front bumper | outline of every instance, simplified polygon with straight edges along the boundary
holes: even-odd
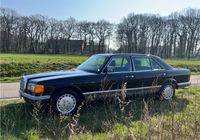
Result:
[[[178,88],[183,88],[187,87],[191,85],[191,84],[190,80],[189,82],[186,82],[178,83]]]
[[[20,97],[23,97],[27,99],[35,101],[40,100],[46,100],[50,99],[50,96],[49,95],[41,96],[36,96],[28,94],[20,90],[19,93],[20,93]]]

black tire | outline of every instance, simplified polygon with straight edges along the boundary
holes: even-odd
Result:
[[[160,90],[158,95],[160,100],[172,100],[175,96],[175,85],[171,83],[168,83],[164,84],[161,88],[161,90]]]
[[[23,97],[23,99],[25,102],[26,103],[30,104],[32,102],[28,99]]]
[[[80,97],[77,92],[71,89],[66,89],[58,91],[55,93],[54,94],[51,99],[51,104],[53,111],[54,112],[66,115],[72,115],[76,113],[78,108],[81,104],[82,103],[82,99]],[[59,101],[65,97],[63,96],[66,96],[72,98],[76,100],[76,104],[73,106],[75,106],[71,111],[67,112],[68,111],[64,112],[61,112],[61,108],[58,107]],[[68,105],[65,106],[72,105],[67,102],[63,103]]]

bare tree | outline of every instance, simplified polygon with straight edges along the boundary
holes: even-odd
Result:
[[[95,31],[95,23],[93,22],[89,22],[89,54],[94,54],[95,52],[95,40],[96,36]]]
[[[198,56],[200,51],[199,46],[200,30],[200,23],[199,10],[195,9],[187,9],[179,13],[173,13],[166,17],[161,17],[157,15],[140,15],[130,14],[120,23],[117,26],[116,35],[117,33],[117,39],[120,44],[120,51],[130,52],[149,53],[162,56],[163,57],[185,57],[189,58],[192,56]]]
[[[113,27],[112,29],[112,24],[107,21],[103,20],[98,21],[95,25],[95,32],[98,39],[98,51],[100,52],[104,52],[106,48],[104,47],[106,47],[105,44],[106,39],[107,39],[112,35],[112,31]]]
[[[16,11],[5,8],[0,8],[0,34],[1,32],[0,51],[3,53],[8,53],[12,52],[17,53],[71,53],[70,40],[80,40],[84,42],[84,52],[80,52],[83,53],[91,54],[99,52],[109,52],[109,44],[111,36],[115,35],[119,48],[119,52],[149,53],[168,58],[171,57],[175,57],[188,58],[200,56],[200,9],[185,9],[182,11],[173,13],[166,17],[160,17],[159,15],[143,14],[139,14],[129,13],[120,23],[115,26],[107,21],[103,20],[100,20],[96,22],[84,21],[78,21],[71,17],[63,21],[50,18],[41,15],[23,16],[18,15]],[[114,31],[114,26],[117,29]]]
[[[75,19],[71,17],[70,18],[64,21],[62,21],[61,28],[61,32],[63,35],[63,37],[67,39],[67,46],[64,46],[64,51],[65,53],[70,52],[70,40],[74,34],[76,30],[77,26],[77,22],[76,19]]]
[[[18,17],[17,13],[13,10],[10,9],[0,8],[0,25],[1,39],[1,43],[0,47],[1,49],[0,51],[3,52],[9,52],[9,50],[12,50],[14,46],[11,44],[13,41],[12,33],[14,32],[13,29],[16,23],[17,17]]]
[[[78,28],[77,28],[79,33],[80,39],[83,39],[84,41],[84,48],[88,47],[87,46],[87,42],[89,42],[88,37],[90,33],[90,23],[86,21],[82,21],[78,23]],[[83,53],[82,51],[81,53]]]

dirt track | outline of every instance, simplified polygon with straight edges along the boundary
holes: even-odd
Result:
[[[19,89],[19,83],[0,83],[0,99],[13,98],[19,98],[19,91],[18,93]],[[200,75],[192,75],[191,77],[191,81],[192,85],[200,85]]]

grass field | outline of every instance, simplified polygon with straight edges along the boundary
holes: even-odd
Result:
[[[69,138],[86,140],[101,139],[168,139],[166,140],[175,139],[200,139],[200,87],[193,86],[188,89],[182,90],[178,90],[176,97],[173,101],[163,101],[148,99],[143,99],[139,98],[132,100],[127,106],[124,100],[120,107],[119,102],[115,103],[110,103],[106,101],[98,101],[90,103],[80,109],[80,113],[73,117],[60,116],[42,112],[27,104],[22,99],[8,100],[0,100],[0,115],[1,113],[0,121],[1,125],[0,130],[1,134],[0,139],[40,139],[67,139]]]
[[[169,64],[175,67],[186,68],[190,69],[193,74],[200,74],[200,59],[193,59],[189,60],[185,59],[166,59],[165,61]]]
[[[47,71],[61,70],[65,70],[70,69],[75,67],[81,63],[89,57],[85,56],[65,55],[49,55],[41,54],[43,55],[37,54],[0,54],[0,77],[0,81],[5,82],[12,82],[17,81],[20,79],[21,75]]]
[[[58,54],[60,55],[40,54],[1,54],[0,57],[0,64],[5,63],[36,63],[34,62],[43,63],[75,63],[79,64],[81,63],[88,58],[88,56],[70,55]],[[166,59],[166,62],[170,64],[175,66],[180,65],[195,65],[199,66],[200,64],[200,59],[193,59],[189,60],[185,59]]]
[[[85,56],[65,55],[59,55],[31,54],[0,54],[0,81],[7,82],[11,82],[19,80],[21,75],[25,74],[29,74],[39,72],[49,71],[60,70],[65,70],[70,69],[75,67],[81,63],[89,57]],[[200,72],[200,60],[198,59],[189,60],[183,59],[167,59],[166,62],[174,66],[175,67],[189,68],[192,72],[193,73],[199,74]]]
[[[200,64],[200,59],[193,59],[189,60],[185,59],[166,59],[165,61],[171,65],[177,66],[178,65],[190,65],[199,66]]]
[[[62,54],[58,55],[42,54],[0,54],[0,61],[1,65],[3,63],[66,63],[79,64],[88,58],[87,56],[64,55]]]

